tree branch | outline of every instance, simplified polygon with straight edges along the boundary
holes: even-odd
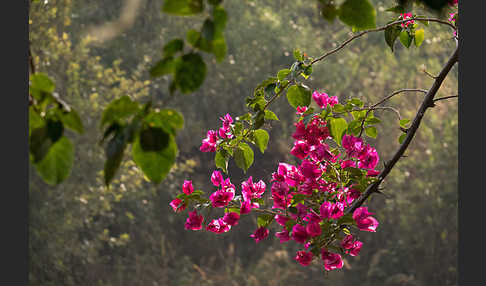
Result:
[[[390,172],[401,157],[402,157],[409,145],[420,125],[422,119],[427,109],[432,106],[435,96],[443,81],[451,69],[458,60],[458,46],[437,77],[432,86],[428,91],[408,131],[405,139],[391,160],[387,162],[384,169],[378,176],[378,180],[367,187],[364,193],[355,201],[351,207],[346,210],[346,213],[352,213],[357,208],[361,206],[371,194],[378,191],[378,188],[381,183]]]

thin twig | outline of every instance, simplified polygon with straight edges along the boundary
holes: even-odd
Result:
[[[458,95],[454,95],[456,96],[449,96],[438,98],[433,100],[434,104],[436,101],[444,100],[452,98],[458,98]]]
[[[315,59],[311,62],[311,65],[317,62],[322,60],[328,56],[335,53],[340,50],[349,43],[355,39],[372,32],[377,32],[385,30],[390,27],[399,24],[407,22],[413,20],[417,20],[435,22],[447,25],[451,27],[456,31],[456,27],[450,23],[446,21],[434,18],[426,18],[412,17],[412,18],[401,20],[396,21],[380,27],[363,31],[355,35],[354,35],[342,43],[341,45],[334,49]]]

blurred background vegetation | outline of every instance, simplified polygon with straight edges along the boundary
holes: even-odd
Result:
[[[404,159],[399,162],[383,185],[385,195],[373,196],[368,205],[380,222],[377,233],[360,233],[365,244],[359,256],[346,260],[344,269],[327,273],[317,261],[304,268],[293,259],[297,246],[291,243],[282,246],[274,236],[257,244],[249,236],[256,227],[256,216],[247,216],[231,231],[222,235],[184,230],[185,215],[175,215],[168,204],[181,189],[184,179],[192,179],[196,189],[211,191],[209,176],[214,169],[213,154],[199,152],[199,147],[207,129],[213,129],[220,125],[219,117],[227,113],[236,116],[245,113],[245,96],[250,95],[257,84],[293,62],[292,49],[297,48],[315,57],[331,49],[348,37],[349,27],[325,21],[313,1],[259,0],[224,1],[229,18],[224,32],[228,49],[226,58],[218,64],[212,56],[205,55],[208,70],[205,82],[199,90],[189,95],[168,95],[168,77],[152,79],[147,71],[161,57],[161,47],[173,37],[183,37],[188,28],[198,28],[203,17],[177,17],[161,13],[162,0],[143,0],[133,25],[114,38],[100,44],[91,40],[87,33],[90,29],[118,19],[124,0],[101,1],[43,0],[30,8],[30,42],[37,69],[54,79],[58,94],[78,111],[85,127],[84,135],[66,134],[76,145],[75,163],[69,179],[55,187],[45,184],[31,166],[29,196],[29,279],[31,285],[293,285],[415,285],[457,285],[457,134],[457,100],[441,101],[426,116]],[[438,73],[455,46],[449,29],[432,24],[426,30],[426,40],[420,48],[405,49],[398,43],[393,54],[384,41],[383,33],[369,34],[314,67],[314,71],[307,85],[343,99],[358,96],[370,104],[401,88],[429,88],[433,80],[421,71],[425,67],[431,74]],[[154,106],[174,108],[184,115],[185,125],[177,137],[179,152],[175,166],[160,185],[151,184],[130,159],[125,160],[110,188],[104,187],[103,176],[104,150],[98,143],[102,136],[99,126],[101,111],[112,100],[124,95],[141,100],[152,99]],[[285,100],[279,100],[271,108],[281,119],[269,125],[270,141],[264,156],[255,151],[255,162],[246,175],[230,161],[229,169],[232,181],[237,186],[250,175],[267,182],[279,162],[296,162],[289,153],[295,113]],[[385,122],[379,126],[379,136],[374,142],[382,161],[390,158],[398,146],[398,120],[395,114],[375,112]],[[407,93],[393,99],[390,105],[399,109],[403,118],[413,118],[423,94]],[[457,66],[442,85],[437,97],[457,95]],[[378,25],[385,24],[394,14],[386,11],[395,1],[372,1],[376,8]]]

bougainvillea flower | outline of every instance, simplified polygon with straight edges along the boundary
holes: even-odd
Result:
[[[233,189],[229,189],[225,190],[219,190],[215,192],[212,193],[209,198],[211,200],[213,208],[214,207],[224,207],[228,205],[230,201],[234,198],[235,193]]]
[[[202,223],[204,219],[202,215],[198,215],[196,210],[189,212],[189,216],[186,221],[185,225],[185,229],[190,230],[198,230],[202,229]]]
[[[312,97],[317,104],[320,108],[324,108],[327,106],[328,102],[328,95],[325,93],[319,93],[318,91],[314,91],[312,95]]]
[[[307,133],[306,131],[306,127],[303,121],[298,121],[300,122],[295,123],[296,129],[294,133],[292,135],[293,138],[297,140],[301,140],[304,139]]]
[[[221,185],[222,184],[224,180],[222,175],[220,171],[214,170],[211,176],[211,181],[213,185],[217,187]]]
[[[222,127],[218,129],[218,136],[223,139],[230,138],[232,138],[231,130],[230,128],[226,128]]]
[[[309,236],[307,232],[305,227],[299,224],[295,224],[292,229],[292,239],[299,243],[305,243]]]
[[[403,20],[409,19],[412,18],[412,14],[410,13],[403,13],[401,14],[400,14]],[[414,24],[414,20],[411,20],[404,23],[401,23],[401,26],[404,28],[409,26],[407,25]]]
[[[250,213],[252,208],[251,203],[251,201],[241,201],[240,214],[241,215],[245,214]]]
[[[328,99],[328,104],[332,107],[336,104],[338,104],[338,100],[337,96],[333,96]]]
[[[218,218],[211,221],[206,228],[206,230],[219,234],[222,233],[229,231],[231,228],[231,226],[224,222],[222,218]]]
[[[338,219],[344,215],[344,204],[340,202],[337,202],[333,204],[330,211],[330,218],[334,219]]]
[[[317,222],[315,222],[311,221],[313,222],[309,222],[306,227],[306,231],[309,235],[309,236],[313,237],[321,235],[322,231],[319,223]]]
[[[304,266],[308,266],[311,262],[313,258],[313,254],[310,252],[301,251],[297,251],[296,255],[294,259],[302,265]]]
[[[368,212],[367,207],[358,207],[353,213],[353,218],[356,222],[359,229],[365,231],[376,232],[376,228],[378,227],[379,223],[375,218],[370,215],[373,214]]]
[[[208,129],[206,138],[202,140],[202,144],[200,147],[200,151],[205,152],[214,152],[216,151],[217,139],[217,135],[216,131],[212,130],[209,130]]]
[[[353,246],[354,241],[354,237],[351,235],[346,235],[341,242],[341,246],[345,249],[351,249]]]
[[[258,183],[253,183],[252,178],[252,176],[250,176],[247,181],[243,181],[241,185],[242,187],[242,191],[243,197],[245,201],[257,198],[261,198],[261,197],[265,191],[266,187],[266,185],[261,179]]]
[[[286,242],[290,240],[290,236],[288,231],[285,228],[284,230],[280,232],[276,232],[275,235],[276,237],[280,239],[280,243],[282,243]]]
[[[342,268],[344,263],[340,255],[336,253],[332,253],[327,251],[324,247],[321,251],[322,259],[324,263],[324,269],[328,271]]]
[[[320,214],[321,218],[326,219],[330,218],[332,206],[332,203],[328,201],[325,201],[325,202],[321,204],[320,209]]]
[[[172,200],[169,205],[172,207],[174,211],[178,213],[183,211],[184,209],[185,211],[186,206],[182,201],[181,199],[177,198],[173,200]]]
[[[307,106],[298,106],[296,109],[296,114],[299,115],[303,115],[307,110],[308,109]]]
[[[306,141],[300,140],[298,140],[294,142],[294,145],[290,152],[293,155],[302,160],[306,158],[308,155],[310,151],[310,147]]]
[[[306,178],[315,180],[316,179],[322,175],[322,170],[320,169],[318,164],[312,163],[312,162],[308,160],[304,160],[300,166],[299,165],[299,169],[304,177]]]
[[[234,212],[226,212],[222,220],[226,223],[231,226],[233,226],[237,225],[240,218],[240,216],[238,213]]]
[[[358,168],[367,169],[373,169],[377,166],[379,159],[378,153],[377,153],[376,149],[368,145],[367,145],[360,154],[359,157]]]
[[[192,183],[192,181],[190,180],[185,180],[182,187],[183,191],[186,195],[190,195],[194,190]]]
[[[352,256],[357,256],[362,248],[363,242],[355,240],[351,248],[347,251],[348,254]]]
[[[233,120],[229,113],[227,113],[224,117],[220,117],[220,120],[224,121],[223,122],[223,128],[225,129],[229,129],[230,126],[233,122]]]
[[[375,170],[368,170],[367,175],[367,176],[372,177],[373,177],[377,176],[380,172],[381,171]]]
[[[341,168],[343,169],[349,167],[356,167],[356,162],[355,162],[352,160],[345,160],[341,162]]]
[[[256,229],[254,233],[249,236],[254,238],[256,243],[257,243],[262,240],[269,236],[269,230],[266,228],[264,227],[260,227]]]
[[[286,222],[290,220],[291,219],[287,217],[282,215],[276,215],[275,218],[275,220],[279,225],[284,226],[285,226]]]
[[[342,141],[342,146],[346,151],[347,154],[351,157],[357,157],[362,151],[364,147],[364,146],[363,142],[361,138],[354,137],[353,135],[347,135],[347,134],[343,136]]]

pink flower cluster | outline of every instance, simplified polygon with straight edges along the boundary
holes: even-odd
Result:
[[[400,15],[402,20],[410,19],[412,18],[412,14],[410,13],[401,13]],[[414,20],[411,20],[404,23],[401,23],[401,25],[403,28],[408,27],[411,23],[412,25],[414,24]]]
[[[276,172],[272,173],[271,186],[271,199],[273,203],[269,222],[275,220],[282,228],[274,234],[282,243],[292,240],[304,246],[305,250],[299,250],[294,258],[300,265],[307,266],[319,252],[326,271],[343,268],[343,260],[340,254],[330,252],[327,245],[323,244],[322,235],[327,226],[340,224],[339,220],[345,216],[345,211],[361,194],[359,185],[351,183],[343,183],[335,176],[347,168],[356,168],[367,171],[366,175],[370,178],[379,174],[375,169],[379,160],[376,149],[365,143],[361,138],[346,134],[343,136],[341,144],[343,152],[331,148],[326,141],[331,138],[326,122],[318,115],[312,116],[306,125],[303,119],[308,107],[297,107],[296,114],[300,117],[292,137],[294,141],[290,153],[301,160],[297,165],[279,162]],[[218,189],[211,193],[208,200],[201,199],[205,207],[225,208],[224,216],[210,220],[204,229],[218,234],[227,232],[239,222],[241,215],[247,214],[259,207],[267,186],[264,181],[254,182],[252,176],[241,183],[241,196],[236,196],[236,187],[231,183],[230,178],[224,178],[220,171],[214,170],[209,180]],[[231,128],[233,121],[230,114],[220,118],[224,125],[217,131],[209,130],[199,149],[203,152],[214,152],[219,142],[232,137]],[[379,224],[366,207],[359,207],[352,213],[352,218],[359,230],[375,232]],[[187,206],[194,191],[191,181],[185,180],[182,187],[183,193],[169,203],[175,212],[182,212]],[[342,253],[352,256],[358,255],[364,243],[349,234],[340,241]],[[195,210],[190,211],[184,227],[189,230],[203,230],[204,217]],[[336,96],[330,97],[325,93],[314,91],[312,97],[320,108],[332,107],[339,103]],[[266,225],[261,225],[259,219],[259,227],[250,235],[257,243],[269,237],[270,232]],[[412,14],[401,14],[406,19],[410,18]],[[313,204],[307,202],[314,199],[319,200]],[[299,196],[298,202],[293,200]]]
[[[231,139],[233,136],[231,132],[231,124],[234,122],[230,114],[226,114],[224,117],[220,117],[220,120],[223,121],[223,125],[217,132],[213,130],[208,130],[206,137],[202,140],[202,144],[200,147],[200,151],[205,152],[216,152],[216,147],[218,143],[218,139],[227,139],[227,138]]]

